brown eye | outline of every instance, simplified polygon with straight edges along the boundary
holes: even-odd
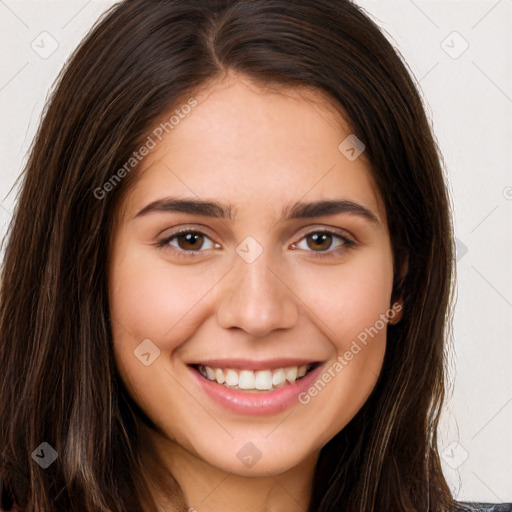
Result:
[[[293,248],[303,249],[310,253],[313,257],[323,258],[333,256],[339,256],[351,248],[356,246],[357,242],[347,237],[337,233],[329,231],[315,231],[305,235],[298,244],[292,244]],[[340,243],[331,250],[331,248],[335,239],[339,239]],[[305,247],[301,247],[302,240],[305,240]]]
[[[180,256],[194,255],[194,253],[200,254],[209,249],[213,249],[214,244],[210,238],[202,232],[196,231],[188,229],[190,230],[183,230],[166,237],[157,242],[157,247],[163,249],[167,249]],[[204,247],[205,243],[210,244],[209,246]]]
[[[202,234],[195,232],[188,232],[174,237],[177,239],[179,248],[185,250],[195,250],[200,249],[203,244],[204,240],[204,236]]]
[[[312,233],[314,234],[307,235],[306,239],[313,241],[310,245],[308,242],[308,247],[312,249],[319,250],[328,250],[332,243],[332,234],[328,233]]]

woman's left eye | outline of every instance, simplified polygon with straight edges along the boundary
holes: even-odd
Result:
[[[305,235],[301,240],[305,240],[306,246],[309,247],[312,245],[318,249],[331,249],[332,243],[332,238],[341,240],[341,242],[337,248],[332,250],[315,250],[311,251],[313,257],[327,257],[340,255],[343,252],[356,245],[355,241],[348,237],[328,230],[323,230],[319,231],[314,231]],[[292,244],[292,246],[302,249],[298,244]],[[312,244],[308,243],[309,239],[313,242]]]
[[[314,257],[323,257],[336,255],[345,250],[356,245],[355,241],[347,237],[329,230],[317,230],[304,235],[301,241],[305,240],[307,248],[300,247],[300,243],[291,244],[294,249],[298,248],[306,251],[319,254],[313,254]],[[191,230],[184,230],[157,241],[157,248],[167,248],[172,247],[174,252],[181,256],[191,256],[202,252],[204,241],[208,239],[210,246],[205,249],[213,249],[216,244],[205,234],[199,231]],[[330,250],[332,245],[332,240],[337,238],[341,241],[340,246],[334,250]],[[321,250],[308,251],[311,246]],[[312,244],[308,243],[311,239]]]

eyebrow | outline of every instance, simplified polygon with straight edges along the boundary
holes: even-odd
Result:
[[[236,214],[236,208],[232,205],[224,204],[205,200],[174,197],[167,197],[155,201],[142,208],[134,218],[138,218],[153,213],[184,213],[234,221]],[[338,214],[349,214],[361,217],[380,227],[381,224],[377,216],[370,210],[362,205],[349,200],[340,199],[336,200],[321,200],[310,202],[297,202],[284,207],[281,216],[281,220],[302,219],[319,217]]]

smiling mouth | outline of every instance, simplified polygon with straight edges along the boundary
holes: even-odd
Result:
[[[314,363],[305,364],[298,366],[288,366],[279,368],[256,370],[213,367],[203,364],[193,364],[189,366],[198,372],[206,379],[227,388],[252,393],[275,391],[291,385],[303,378],[321,364],[321,362],[312,362]]]

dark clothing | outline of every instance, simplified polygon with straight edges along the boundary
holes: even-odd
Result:
[[[457,502],[464,506],[468,511],[475,512],[512,512],[512,503],[493,504],[491,503],[469,502]]]

